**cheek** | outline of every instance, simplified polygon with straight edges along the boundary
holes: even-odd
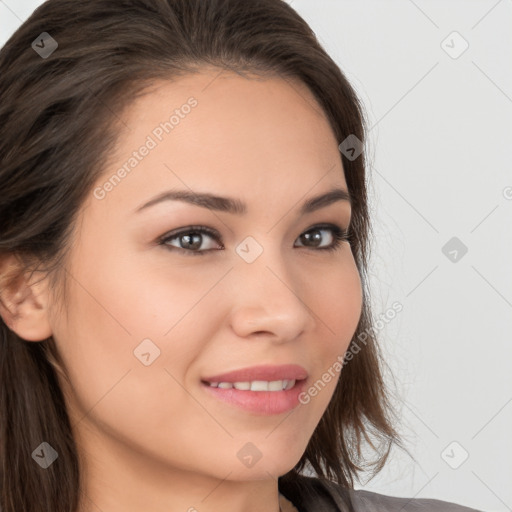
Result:
[[[194,345],[194,340],[206,339],[200,333],[201,323],[189,321],[194,314],[194,306],[207,290],[207,283],[200,283],[194,286],[172,282],[156,273],[137,273],[133,262],[113,257],[109,259],[109,251],[105,250],[102,257],[95,260],[97,264],[77,263],[71,271],[68,301],[65,305],[67,315],[58,318],[53,327],[55,341],[62,357],[73,388],[70,402],[71,410],[80,419],[87,413],[89,418],[108,422],[112,425],[120,424],[119,419],[130,417],[136,411],[139,426],[155,418],[162,409],[162,397],[171,397],[172,408],[180,407],[182,398],[171,375],[182,383],[188,366],[200,348]],[[129,429],[132,421],[122,423]]]
[[[169,284],[146,282],[144,288],[134,275],[130,280],[118,269],[115,280],[112,275],[107,283],[99,278],[101,271],[97,267],[98,272],[80,276],[80,281],[87,284],[87,290],[76,284],[70,291],[70,303],[68,307],[68,321],[59,325],[54,335],[71,383],[71,388],[63,382],[72,424],[79,426],[83,441],[90,446],[98,442],[97,437],[88,432],[100,431],[160,457],[162,453],[173,454],[175,439],[186,434],[184,444],[189,447],[203,433],[208,417],[181,385],[186,379],[187,370],[201,349],[193,341],[207,338],[201,332],[202,324],[192,321],[187,312],[197,301],[197,295],[190,291],[185,297],[174,294]],[[178,449],[176,457],[185,457]]]
[[[339,261],[328,269],[317,276],[314,282],[309,285],[311,289],[311,309],[319,324],[320,328],[326,332],[326,343],[322,344],[325,350],[323,356],[327,356],[331,359],[335,359],[338,355],[344,353],[357,327],[360,318],[362,307],[362,283],[352,253],[345,254],[343,260]]]
[[[325,411],[333,395],[340,376],[344,356],[357,327],[360,318],[362,306],[362,286],[360,276],[351,252],[343,261],[339,261],[326,272],[317,275],[314,284],[310,283],[309,306],[317,321],[319,342],[312,346],[310,354],[315,367],[315,375],[303,392],[300,397],[300,402],[304,408],[305,420],[315,426]]]

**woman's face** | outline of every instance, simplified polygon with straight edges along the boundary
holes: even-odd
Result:
[[[50,309],[52,332],[73,386],[64,388],[74,427],[91,469],[129,471],[155,476],[170,472],[233,480],[261,480],[285,474],[298,462],[335,389],[340,371],[332,371],[345,352],[359,320],[362,303],[360,279],[349,243],[342,240],[334,251],[336,229],[347,230],[351,216],[350,202],[342,199],[314,203],[316,207],[301,211],[308,200],[336,189],[347,190],[338,144],[323,113],[306,86],[280,78],[248,79],[229,72],[205,71],[170,82],[159,82],[153,92],[136,100],[125,114],[115,113],[126,124],[110,164],[81,209],[67,266],[69,293],[63,314],[55,302]],[[298,380],[290,391],[229,389],[230,383],[272,381],[271,388],[293,385],[292,379]],[[195,202],[159,197],[170,191],[232,198]],[[266,371],[222,377],[227,383],[216,389],[203,382],[217,375],[254,367],[266,367]],[[322,377],[323,383],[311,397],[307,390]],[[232,200],[239,209],[227,208]]]

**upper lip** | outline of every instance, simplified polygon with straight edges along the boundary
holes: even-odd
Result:
[[[294,364],[286,364],[284,365],[262,365],[244,368],[203,378],[202,380],[209,382],[242,382],[260,380],[268,381],[285,380],[301,380],[307,378],[308,373],[302,366]]]

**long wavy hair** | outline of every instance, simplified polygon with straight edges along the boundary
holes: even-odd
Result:
[[[27,271],[43,268],[48,274],[53,291],[61,290],[70,238],[78,212],[116,144],[122,111],[156,79],[169,80],[207,66],[299,80],[309,88],[326,115],[339,144],[352,134],[365,144],[364,112],[352,86],[320,44],[310,26],[283,0],[49,0],[36,9],[0,50],[0,259],[15,255],[19,265],[0,274],[0,293]],[[58,376],[66,374],[52,337],[34,344],[19,337],[0,318],[0,511],[5,512],[75,512],[80,503],[81,483],[79,458]],[[373,328],[367,273],[371,229],[367,196],[365,153],[354,159],[340,153],[349,191],[352,197],[351,246],[363,287],[363,310],[350,347],[364,333],[365,343],[351,361],[345,364],[332,398],[297,465],[280,480],[292,483],[309,468],[319,477],[335,481],[350,490],[362,471],[379,472],[393,444],[401,442],[393,426],[394,415],[383,377],[383,365]],[[58,451],[58,460],[44,471],[32,460],[31,453],[45,439]],[[33,45],[45,31],[59,44],[52,54],[41,55]]]

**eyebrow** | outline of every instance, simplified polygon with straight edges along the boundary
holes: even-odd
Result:
[[[158,195],[135,210],[139,212],[163,201],[180,201],[217,211],[238,215],[245,215],[247,212],[247,205],[238,199],[218,196],[207,193],[199,193],[183,190],[169,190]],[[339,201],[346,201],[352,206],[352,198],[347,190],[340,188],[334,188],[323,194],[310,198],[303,203],[299,212],[302,215],[307,214],[328,206]]]

